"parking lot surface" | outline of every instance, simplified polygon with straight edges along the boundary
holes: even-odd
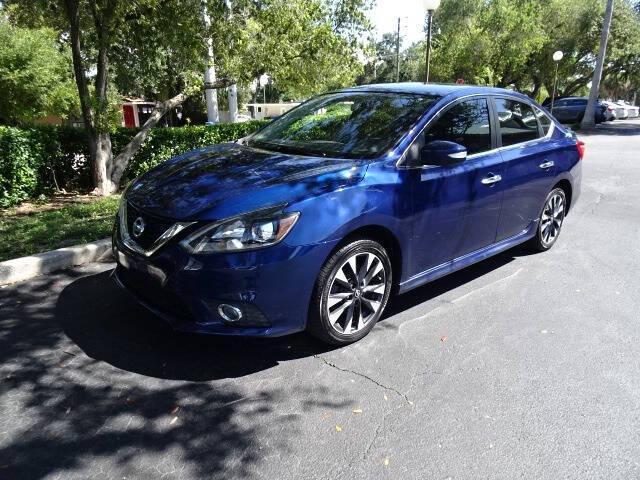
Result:
[[[93,264],[0,289],[0,478],[5,479],[439,479],[590,478],[623,479],[640,478],[640,121],[610,123],[587,136],[582,197],[568,216],[557,244],[548,253],[534,254],[520,247],[394,299],[386,316],[367,338],[346,348],[330,349],[302,334],[275,340],[234,340],[175,333],[119,290],[109,276],[113,263]]]

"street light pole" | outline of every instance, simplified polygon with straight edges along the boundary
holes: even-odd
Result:
[[[557,82],[558,72],[558,68],[560,60],[562,60],[563,56],[563,51],[556,51],[553,55],[553,59],[555,63],[555,73],[553,87],[552,92],[553,90],[551,101],[551,114],[553,114],[555,97],[556,95]]]
[[[426,61],[425,83],[429,83],[430,67],[431,42],[432,32],[432,20],[433,10],[428,10],[427,15],[427,38]]]
[[[438,8],[440,4],[440,0],[423,0],[423,5],[427,13],[427,43],[426,52],[425,79],[425,83],[429,83],[430,71],[431,42],[432,36],[432,22],[433,12]]]

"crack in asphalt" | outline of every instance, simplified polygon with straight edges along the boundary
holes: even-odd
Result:
[[[331,362],[322,356],[317,354],[312,356],[320,360],[329,366],[339,371],[352,374],[360,377],[365,379],[386,390],[390,391],[394,393],[405,400],[409,405],[413,405],[413,402],[409,399],[407,395],[401,392],[395,388],[383,384],[371,377],[359,372],[341,367]]]

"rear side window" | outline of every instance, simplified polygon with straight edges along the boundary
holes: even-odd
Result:
[[[541,110],[537,108],[535,108],[535,113],[541,126],[543,130],[543,135],[545,135],[546,136],[551,128],[552,122],[550,118]]]
[[[425,137],[425,143],[437,140],[444,140],[454,142],[465,146],[469,155],[491,150],[491,134],[487,99],[474,99],[460,102],[447,110],[430,128]]]
[[[532,108],[527,104],[513,100],[508,99],[496,98],[495,103],[500,126],[500,131],[502,142],[502,146],[508,146],[532,140],[539,138],[538,122]]]
[[[573,99],[568,103],[572,106],[586,106],[587,104],[587,100],[585,99]]]

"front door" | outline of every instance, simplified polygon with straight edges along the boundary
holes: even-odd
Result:
[[[450,261],[465,254],[492,244],[495,240],[496,230],[499,217],[502,191],[501,184],[503,169],[501,157],[495,146],[491,127],[488,100],[483,96],[459,101],[440,113],[417,141],[423,145],[435,140],[445,140],[459,143],[467,148],[468,159],[454,166],[428,166],[428,158],[424,167],[413,171],[414,179],[413,201],[414,205],[412,257],[412,274],[414,275]]]

